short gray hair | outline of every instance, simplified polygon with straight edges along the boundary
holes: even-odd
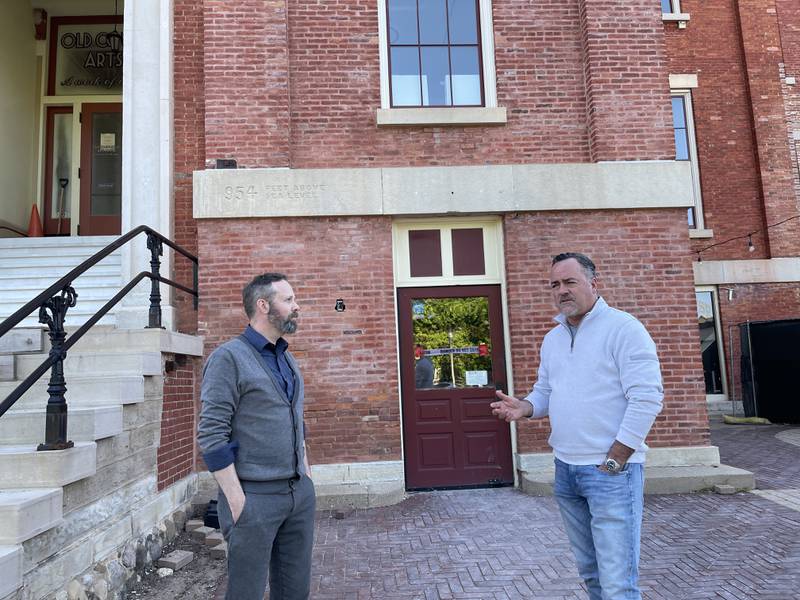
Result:
[[[587,256],[583,254],[575,252],[567,252],[556,255],[552,260],[551,266],[563,261],[570,259],[575,259],[584,270],[589,280],[596,278],[596,267],[592,260]]]
[[[270,272],[257,276],[243,288],[243,306],[248,318],[252,319],[256,312],[256,304],[259,299],[265,298],[269,303],[276,293],[272,285],[274,282],[287,280],[287,277],[281,273],[274,273]]]

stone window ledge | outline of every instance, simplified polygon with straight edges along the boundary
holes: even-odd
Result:
[[[709,229],[689,229],[689,239],[696,239],[713,238],[713,230]]]
[[[403,126],[436,125],[444,126],[453,125],[501,125],[507,122],[506,107],[426,107],[422,108],[405,108],[377,109],[377,126]]]
[[[662,21],[667,22],[677,22],[679,28],[685,28],[687,23],[690,19],[690,13],[662,13]]]

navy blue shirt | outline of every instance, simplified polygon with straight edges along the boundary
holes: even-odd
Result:
[[[273,344],[249,325],[248,325],[243,334],[249,343],[257,350],[264,360],[267,367],[278,382],[282,384],[285,393],[290,402],[293,402],[295,384],[293,371],[292,371],[285,354],[288,344],[284,338],[279,338],[277,343]]]

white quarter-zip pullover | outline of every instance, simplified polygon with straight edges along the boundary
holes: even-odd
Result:
[[[647,448],[644,440],[662,406],[663,389],[659,363],[654,342],[642,324],[630,314],[610,307],[599,297],[594,306],[583,318],[573,334],[567,325],[566,317],[559,315],[554,320],[559,324],[545,336],[540,353],[541,357],[537,381],[526,399],[534,406],[533,418],[549,416],[551,423],[550,444],[556,457],[566,463],[579,465],[601,464],[615,439],[635,450],[628,462],[644,462]]]

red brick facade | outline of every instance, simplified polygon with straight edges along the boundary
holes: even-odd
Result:
[[[719,244],[701,253],[703,260],[745,260],[800,256],[800,218],[792,218],[800,213],[800,169],[798,165],[798,139],[800,135],[800,85],[786,83],[785,77],[800,77],[800,6],[790,0],[756,0],[744,2],[683,0],[680,8],[692,16],[686,29],[677,29],[674,24],[665,24],[670,73],[697,73],[699,86],[692,93],[706,228],[713,230],[714,238],[691,240],[692,251]],[[723,287],[734,289],[730,302],[724,289],[719,295],[725,364],[731,382],[735,399],[741,400],[739,336],[738,323],[800,317],[800,294],[797,283],[733,284],[722,282]],[[746,235],[751,232],[755,250],[749,253]],[[733,327],[733,361],[730,355],[729,327]],[[792,219],[778,226],[767,227],[785,220]]]
[[[324,168],[566,163],[674,158],[668,85],[670,73],[697,73],[699,85],[692,93],[706,226],[715,237],[689,240],[684,209],[640,209],[503,214],[513,377],[517,395],[528,392],[535,377],[540,342],[554,311],[544,285],[551,255],[568,249],[587,252],[599,265],[602,293],[610,303],[641,318],[658,344],[665,378],[665,408],[648,440],[653,446],[705,445],[708,432],[691,263],[700,248],[753,231],[754,253],[747,252],[746,238],[702,252],[703,260],[768,258],[800,255],[800,219],[767,230],[766,225],[797,214],[800,189],[794,131],[800,130],[800,86],[787,85],[781,76],[800,75],[800,12],[794,0],[682,0],[682,10],[692,15],[686,30],[662,21],[658,2],[580,0],[576,2],[492,0],[497,104],[508,111],[505,125],[377,127],[376,110],[381,107],[377,2],[228,0],[199,3],[175,0],[175,235],[179,243],[198,252],[201,260],[199,317],[184,300],[179,306],[179,328],[205,335],[206,352],[242,330],[241,288],[252,275],[269,270],[288,273],[301,303],[301,327],[290,343],[304,369],[311,458],[316,464],[402,459],[391,217],[192,219],[192,171],[212,168],[218,158],[236,158],[239,168]],[[720,299],[723,326],[744,319],[786,318],[800,313],[797,285],[737,285],[733,303]],[[524,423],[519,427],[520,452],[546,451],[547,424]],[[333,311],[335,298],[345,299],[347,311]]]
[[[160,442],[157,454],[158,490],[163,489],[191,473],[195,467],[196,460],[195,443],[195,419],[198,407],[197,401],[195,373],[199,363],[199,359],[182,355],[164,354],[165,367]]]
[[[242,307],[241,289],[254,275],[268,271],[286,272],[297,293],[301,316],[299,332],[289,339],[290,347],[303,368],[306,394],[306,421],[309,433],[309,454],[314,463],[329,463],[400,459],[400,430],[390,218],[356,218],[342,219],[278,219],[201,221],[199,225],[200,253],[205,258],[199,286],[204,290],[200,313],[200,334],[205,336],[207,351],[242,331],[247,322]],[[345,312],[334,311],[336,298],[345,300]]]

